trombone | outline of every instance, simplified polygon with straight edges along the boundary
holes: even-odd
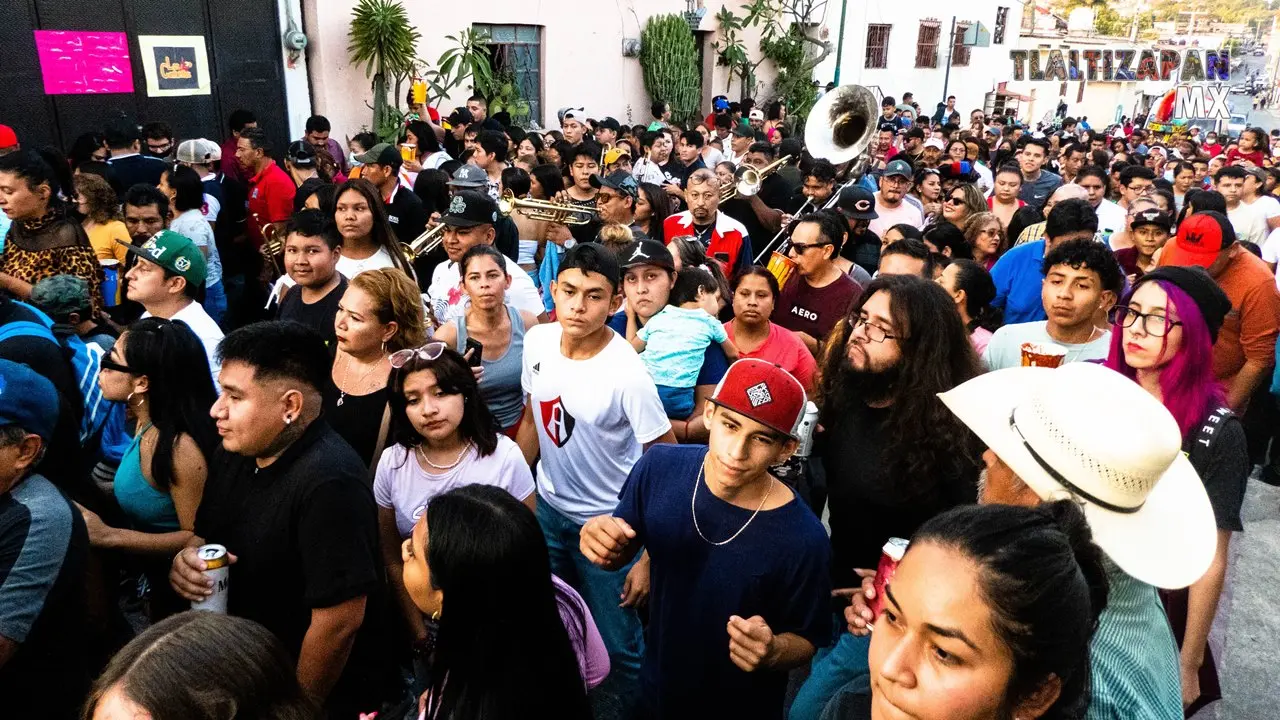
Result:
[[[597,216],[595,209],[565,203],[525,198],[516,198],[511,190],[505,190],[498,202],[499,212],[506,217],[517,211],[530,219],[572,225],[585,225],[595,220]]]
[[[735,173],[736,183],[721,190],[720,202],[724,202],[738,196],[749,197],[756,195],[767,178],[790,161],[792,156],[788,155],[778,159],[759,169],[748,166],[739,167]]]
[[[433,251],[443,242],[445,225],[441,222],[423,232],[416,238],[408,243],[400,243],[400,250],[407,263],[412,265],[417,258]]]

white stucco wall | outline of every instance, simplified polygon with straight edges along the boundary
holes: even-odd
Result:
[[[907,4],[879,0],[865,3],[849,2],[844,27],[844,46],[840,71],[840,84],[854,83],[878,87],[882,95],[890,95],[900,100],[904,92],[912,92],[922,111],[930,113],[948,94],[957,96],[957,108],[966,121],[970,110],[982,108],[987,93],[995,89],[998,83],[1011,80],[1012,74],[1008,51],[1015,48],[1021,21],[1022,5],[1016,0],[916,0]],[[952,17],[960,21],[979,21],[991,32],[993,43],[987,48],[971,47],[968,67],[952,67],[945,95],[944,90]],[[916,55],[920,22],[926,19],[937,20],[940,26],[937,68],[916,68]],[[891,27],[886,68],[866,69],[867,25],[888,23]],[[1009,7],[1004,44],[994,44],[997,7]],[[824,83],[833,79],[836,64],[834,55],[816,69],[815,76]],[[839,3],[834,3],[828,23],[834,40],[839,27]]]
[[[447,3],[436,0],[402,0],[422,37],[418,55],[432,62],[450,45],[444,38],[476,23],[537,25],[542,27],[542,122],[554,124],[556,109],[572,105],[584,106],[593,117],[613,116],[623,123],[648,123],[650,100],[645,90],[639,60],[622,56],[623,38],[639,38],[644,22],[652,15],[684,12],[685,0],[617,0],[583,3],[566,0],[486,0],[482,2]],[[308,52],[313,112],[329,117],[336,137],[354,134],[371,121],[371,83],[360,69],[350,64],[347,53],[348,31],[353,0],[302,0],[310,45]],[[711,83],[703,82],[704,106],[714,94],[725,94],[726,69],[715,67],[711,43],[717,36],[715,14],[725,2],[708,0],[700,28],[710,73]],[[453,92],[450,102],[440,104],[443,111],[464,103],[471,87],[465,86]],[[766,83],[774,75],[767,62],[758,74]],[[736,98],[741,92],[736,82],[730,95]],[[741,8],[742,2],[728,2],[732,8]]]

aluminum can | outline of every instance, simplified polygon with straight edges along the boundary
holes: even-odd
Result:
[[[202,545],[197,550],[197,557],[206,563],[204,575],[214,581],[213,594],[200,601],[194,601],[190,604],[193,610],[203,610],[223,614],[227,614],[227,605],[230,565],[228,552],[224,546],[215,544]]]
[[[878,618],[884,606],[885,588],[892,578],[898,565],[905,553],[909,543],[908,539],[898,538],[890,538],[883,547],[881,556],[874,580],[875,597],[871,601],[871,608],[874,617]]]

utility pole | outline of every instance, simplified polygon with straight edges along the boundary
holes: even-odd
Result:
[[[836,63],[833,80],[836,86],[840,86],[840,77],[844,39],[844,35],[847,6],[847,0],[842,0],[837,44]]]
[[[950,33],[950,38],[947,61],[944,78],[944,86],[941,101],[945,104],[949,88],[949,76],[952,64],[955,44],[956,25],[957,17],[953,15]]]

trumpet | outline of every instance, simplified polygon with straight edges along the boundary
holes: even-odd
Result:
[[[272,222],[262,225],[261,230],[263,241],[260,251],[264,258],[272,264],[278,274],[284,274],[281,261],[284,254],[285,228],[286,222]]]
[[[595,220],[597,215],[595,209],[563,203],[525,198],[516,198],[511,190],[506,190],[498,202],[499,210],[502,215],[508,216],[514,212],[518,212],[531,219],[570,225],[585,225]]]
[[[757,169],[749,166],[740,167],[735,173],[736,181],[734,185],[722,189],[720,201],[724,202],[738,196],[749,197],[758,193],[763,182],[771,175],[790,161],[791,156],[785,156],[774,161],[762,168]]]
[[[426,230],[409,243],[400,243],[400,250],[409,265],[413,265],[416,259],[435,250],[443,241],[445,227],[444,223],[439,223],[433,227]]]

